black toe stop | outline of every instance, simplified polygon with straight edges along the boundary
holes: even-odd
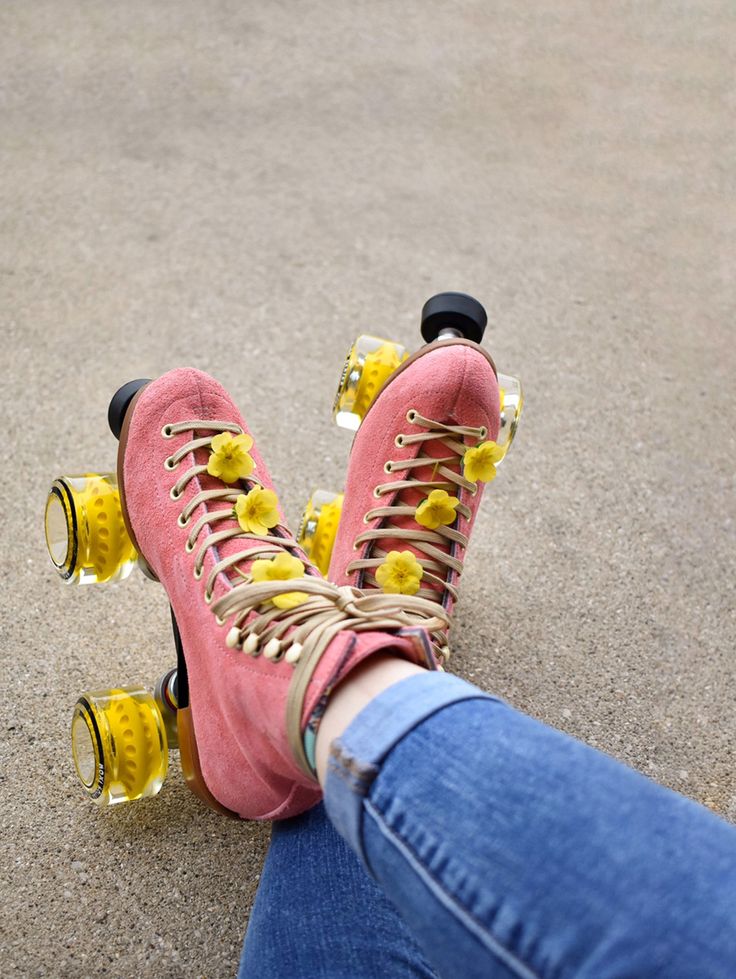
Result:
[[[111,399],[108,410],[108,423],[111,430],[116,439],[120,438],[122,428],[126,412],[135,394],[146,384],[150,383],[150,379],[136,379],[125,384],[118,389]]]
[[[457,330],[467,339],[479,343],[483,336],[487,322],[487,315],[482,305],[474,298],[466,294],[454,292],[446,292],[435,295],[424,304],[421,317],[421,335],[427,343],[436,340],[442,330],[448,327]]]

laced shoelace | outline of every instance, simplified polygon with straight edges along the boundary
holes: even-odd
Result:
[[[338,587],[315,575],[294,579],[253,582],[250,574],[241,567],[257,559],[301,549],[285,527],[277,526],[283,536],[252,534],[237,526],[220,531],[212,530],[212,524],[224,519],[234,520],[231,508],[209,510],[213,501],[235,503],[242,490],[224,485],[216,489],[198,491],[185,505],[178,518],[179,527],[187,527],[197,507],[205,503],[205,512],[190,529],[184,548],[192,554],[203,531],[208,528],[194,560],[194,576],[198,581],[203,575],[203,566],[208,550],[237,537],[260,542],[216,561],[207,578],[204,597],[220,626],[233,616],[225,642],[253,657],[261,655],[272,661],[284,660],[299,670],[289,690],[287,705],[287,729],[292,752],[307,773],[311,773],[303,748],[300,729],[301,706],[306,689],[323,653],[340,631],[413,631],[419,625],[431,632],[448,627],[448,615],[434,604],[419,596],[391,596],[380,593],[366,594],[350,586]],[[167,439],[186,431],[212,433],[190,439],[165,460],[165,469],[174,471],[188,455],[210,447],[213,438],[220,433],[242,434],[242,427],[224,420],[194,420],[163,426],[162,435]],[[195,464],[176,481],[169,492],[173,500],[180,499],[190,481],[207,472],[207,465]],[[297,591],[309,596],[300,604],[287,610],[273,605],[272,598]],[[218,576],[231,569],[240,577],[237,583],[226,576],[227,590],[215,600],[213,590]],[[253,473],[242,482],[248,486],[264,486]]]
[[[425,417],[412,409],[405,415],[409,423],[426,431],[397,435],[396,444],[400,447],[440,442],[447,455],[433,456],[420,451],[416,458],[386,462],[384,469],[389,474],[395,471],[407,471],[404,478],[376,486],[373,493],[377,498],[392,496],[392,502],[372,509],[363,516],[365,524],[377,519],[381,521],[376,529],[366,531],[356,536],[353,545],[355,551],[368,542],[370,547],[365,558],[352,561],[346,568],[346,573],[360,572],[359,584],[361,588],[381,589],[374,572],[384,561],[389,552],[378,545],[380,540],[404,541],[418,552],[417,558],[423,569],[422,584],[433,584],[435,588],[421,587],[417,596],[443,607],[458,597],[456,582],[462,571],[463,561],[456,556],[458,550],[466,551],[469,537],[452,526],[443,525],[432,531],[418,524],[411,527],[396,526],[396,518],[415,517],[417,507],[402,500],[405,491],[417,491],[425,499],[433,489],[442,489],[461,498],[462,490],[474,497],[478,486],[462,474],[462,458],[469,446],[462,439],[474,439],[476,444],[487,437],[487,428],[445,424]],[[467,520],[473,515],[470,507],[460,501],[455,512]],[[444,659],[450,657],[444,634],[437,634],[440,652]],[[432,479],[419,479],[413,471],[428,468],[432,471]]]
[[[209,509],[207,505],[215,501],[226,502],[234,505],[242,491],[240,486],[227,486],[223,484],[222,488],[198,491],[185,506],[178,517],[178,525],[183,528],[189,526],[193,513],[200,504],[205,504],[205,512],[190,530],[185,545],[186,553],[193,553],[203,530],[207,527],[209,532],[201,542],[194,561],[194,578],[200,581],[207,551],[235,538],[253,538],[258,535],[243,532],[239,525],[220,531],[212,530],[212,524],[224,520],[234,520],[232,508]],[[284,527],[278,525],[279,535],[258,536],[259,544],[216,561],[206,580],[204,597],[208,605],[212,602],[214,585],[219,575],[243,562],[250,562],[259,557],[277,556],[284,549],[299,550],[298,545]],[[194,420],[163,426],[162,435],[167,439],[186,431],[196,432],[206,430],[213,434],[195,438],[185,443],[165,460],[164,466],[169,471],[174,471],[188,455],[211,447],[212,440],[217,434],[228,432],[236,435],[243,434],[242,428],[236,424],[217,420]],[[207,472],[207,464],[195,464],[176,481],[170,491],[171,499],[180,500],[189,482]],[[252,473],[243,483],[250,489],[264,484]]]

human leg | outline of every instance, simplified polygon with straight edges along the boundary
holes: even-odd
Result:
[[[286,966],[293,975],[366,979],[391,977],[426,977],[435,975],[400,914],[332,825],[321,805],[298,818],[274,823],[271,841],[249,923],[241,964],[240,978],[281,976]],[[394,682],[421,671],[410,663],[385,656],[374,656],[378,670],[367,664],[355,669],[353,681],[339,697],[361,703]],[[378,685],[370,678],[379,675]]]
[[[239,979],[281,979],[285,976],[307,976],[319,979],[430,979],[436,975],[425,958],[413,935],[381,887],[367,873],[356,855],[332,825],[321,804],[303,815],[273,824],[272,837],[249,922],[240,965]]]
[[[422,595],[450,612],[458,587],[462,559],[483,488],[465,481],[461,473],[463,449],[482,437],[499,437],[499,391],[492,363],[478,345],[464,340],[436,345],[420,352],[372,402],[370,417],[355,439],[348,473],[346,502],[339,525],[330,578],[340,583],[380,591],[368,568],[381,563],[376,558],[396,545],[415,554],[425,572]],[[312,975],[404,975],[424,974],[427,967],[401,918],[330,823],[321,807],[308,815],[275,825],[243,952],[242,975],[262,974],[276,948],[275,972],[292,959],[312,964]],[[463,499],[458,514],[451,514],[457,529],[429,533],[427,527],[406,519],[431,491],[446,490]],[[367,687],[378,674],[385,685],[417,669],[404,661],[383,659],[381,671],[374,670],[375,656],[366,669],[356,668],[346,696],[374,696],[380,688]],[[401,469],[407,470],[386,492],[387,470],[408,428]],[[434,635],[438,655],[448,656],[446,629]],[[325,540],[315,537],[308,552],[316,559]],[[508,448],[512,417],[505,420],[503,443]],[[424,535],[417,540],[407,529],[411,525]],[[412,428],[405,415],[409,408],[415,423]],[[452,300],[451,305],[468,297],[438,297]],[[344,698],[340,687],[332,696]],[[367,541],[361,538],[371,524]]]
[[[284,532],[245,531],[233,515],[232,504],[268,485],[266,470],[255,457],[257,482],[247,476],[234,485],[208,471],[218,432],[244,432],[244,425],[222,393],[204,376],[185,371],[147,388],[128,412],[121,442],[121,499],[139,549],[166,588],[180,624],[189,682],[190,714],[198,733],[189,746],[199,751],[199,784],[218,805],[257,819],[294,814],[319,798],[319,788],[306,763],[300,736],[338,682],[350,683],[350,675],[364,658],[388,651],[418,663],[422,654],[405,632],[405,609],[422,601],[413,597],[361,596],[320,583],[304,565],[299,576],[257,583],[256,566],[281,567],[281,554],[296,547]],[[363,728],[369,750],[382,746],[388,751],[365,768],[366,755],[358,756],[352,771],[337,759],[358,788],[357,803],[345,811],[363,819],[364,797],[370,788],[372,826],[390,827],[385,807],[383,823],[375,817],[378,788],[388,785],[388,797],[402,798],[398,789],[403,780],[408,786],[432,782],[432,771],[452,772],[451,757],[466,758],[453,789],[478,782],[476,768],[485,769],[488,795],[496,782],[508,788],[500,777],[502,758],[478,736],[479,753],[467,758],[467,724],[455,725],[449,756],[442,738],[421,749],[425,768],[404,759],[392,784],[385,776],[407,748],[417,743],[412,729],[422,730],[416,710],[425,707],[423,695],[412,698],[385,718],[385,727],[366,728],[362,712],[341,739],[345,745]],[[719,930],[712,947],[728,962],[730,935],[719,909],[723,903],[713,859],[698,851],[696,864],[681,841],[689,830],[697,837],[707,814],[683,820],[675,811],[684,800],[662,804],[668,820],[679,825],[677,844],[668,856],[679,861],[687,876],[687,895],[676,892],[678,910],[685,900],[689,917],[704,934],[703,903],[710,901],[709,920]],[[597,814],[620,805],[624,792],[597,792],[588,822],[566,824],[558,804],[552,814],[571,832],[585,858],[583,870],[595,859],[617,867],[612,853],[595,836]],[[663,902],[657,888],[674,882],[646,859],[655,848],[640,817],[634,821],[641,865],[653,871],[656,919],[647,932],[649,967],[653,963],[650,937],[663,921],[678,936],[674,946],[679,953],[687,930]],[[556,834],[534,812],[524,853],[540,851],[577,889],[581,868],[546,845]],[[639,919],[605,875],[608,905],[627,910],[625,941],[642,938]],[[730,851],[733,831],[714,820],[719,830],[707,825],[721,864],[732,874]],[[400,888],[416,880],[404,867],[394,881],[386,870],[382,883],[404,910],[412,905]],[[467,854],[470,870],[479,863],[492,871],[499,854],[476,848]],[[508,752],[514,762],[507,777],[536,785],[539,759],[525,772],[517,772],[519,758]],[[549,766],[562,784],[576,790],[578,774],[558,761]],[[361,828],[356,840],[369,851],[369,863],[377,877],[380,853]],[[562,948],[562,963],[575,954],[580,931],[573,927],[571,941]],[[531,794],[531,807],[547,813],[546,794]],[[386,745],[386,730],[399,723],[398,744]],[[422,614],[431,632],[437,631],[433,605]],[[446,925],[445,949],[454,944],[451,919]],[[405,811],[421,813],[421,800],[410,799]],[[543,916],[540,943],[554,915]],[[435,712],[439,718],[450,712],[446,699]],[[462,855],[462,840],[453,840],[450,824],[447,837]],[[693,883],[696,865],[705,867],[696,888]],[[609,933],[604,930],[592,947],[597,952]],[[415,685],[430,679],[425,675],[404,681]],[[440,765],[428,769],[427,750]],[[513,938],[517,938],[523,917],[515,919]],[[448,812],[432,797],[433,812]],[[373,702],[384,708],[389,691]],[[641,785],[631,798],[648,797]],[[474,826],[483,826],[487,815],[478,814]],[[454,682],[445,677],[431,681],[443,685]],[[302,604],[278,605],[287,597]],[[560,904],[556,892],[551,911]]]
[[[438,973],[448,977],[571,976],[604,979],[609,976],[730,977],[736,973],[736,829],[691,801],[660,786],[609,757],[518,712],[455,677],[425,673],[392,686],[368,704],[331,745],[325,787],[325,804],[330,817],[398,908]]]
[[[427,635],[416,623],[417,617],[431,629],[443,624],[443,612],[420,597],[404,597],[400,605],[388,596],[364,597],[353,588],[339,588],[324,581],[296,544],[282,517],[268,471],[243,418],[227,393],[213,378],[193,369],[174,370],[154,381],[137,383],[132,399],[119,403],[118,483],[123,520],[140,560],[161,583],[171,603],[178,649],[177,729],[182,764],[188,784],[210,807],[246,818],[282,820],[317,805],[322,793],[308,757],[307,726],[315,724],[333,688],[366,658],[387,653],[433,668],[435,663]]]

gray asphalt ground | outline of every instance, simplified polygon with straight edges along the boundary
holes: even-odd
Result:
[[[648,4],[544,0],[360,2],[90,2],[5,0],[0,9],[0,294],[3,441],[2,680],[2,904],[0,972],[3,976],[233,977],[269,837],[269,826],[231,822],[207,810],[189,794],[176,765],[158,798],[102,812],[81,796],[68,751],[70,710],[80,692],[122,682],[152,682],[173,661],[167,609],[161,590],[138,575],[110,588],[64,588],[46,558],[42,517],[48,485],[59,474],[114,467],[115,444],[105,422],[109,397],[123,380],[196,364],[220,378],[245,410],[294,524],[313,485],[339,488],[350,440],[331,425],[330,405],[345,351],[357,332],[378,332],[417,347],[419,310],[427,297],[446,288],[471,292],[486,304],[491,322],[485,341],[500,368],[524,378],[528,404],[517,442],[484,503],[468,558],[453,639],[457,671],[549,723],[582,738],[731,819],[736,819],[734,617],[734,6],[725,0],[656,0]]]

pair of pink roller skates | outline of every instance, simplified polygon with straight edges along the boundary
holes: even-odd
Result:
[[[162,582],[171,603],[177,663],[149,691],[141,687],[123,687],[82,695],[74,710],[71,735],[75,769],[88,795],[102,806],[156,795],[165,779],[169,748],[178,748],[185,777],[193,791],[216,810],[246,818],[284,818],[312,806],[321,796],[313,765],[314,742],[328,694],[360,661],[385,649],[428,668],[442,668],[449,655],[447,635],[469,539],[485,483],[492,480],[513,439],[523,403],[518,379],[500,374],[480,344],[487,320],[483,307],[469,296],[448,292],[429,299],[422,312],[423,347],[412,355],[392,341],[363,336],[352,345],[333,406],[336,423],[356,431],[343,494],[314,493],[295,539],[287,527],[267,469],[239,411],[215,380],[193,369],[173,371],[155,381],[137,380],[123,386],[112,399],[107,419],[119,443],[117,473],[62,477],[53,483],[46,506],[46,536],[50,556],[60,576],[69,583],[109,582],[125,578],[137,564],[148,577]]]

